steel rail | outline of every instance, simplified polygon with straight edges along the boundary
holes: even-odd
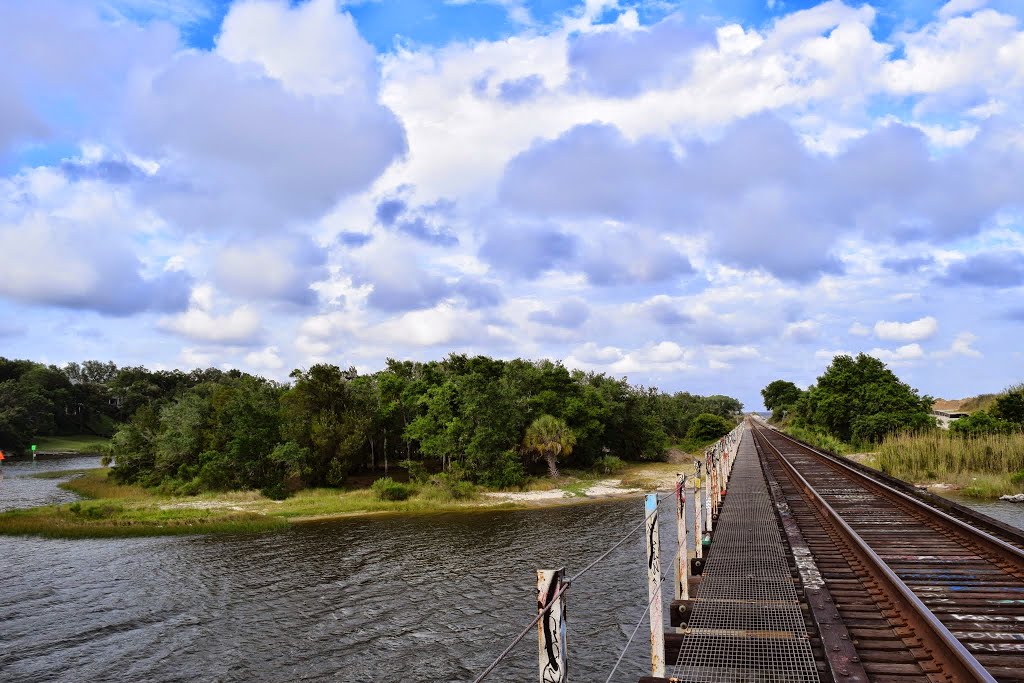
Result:
[[[912,613],[930,633],[916,633],[923,640],[932,640],[932,650],[945,652],[944,663],[956,670],[944,672],[954,676],[957,683],[977,682],[996,683],[996,679],[983,666],[938,619],[888,565],[838,513],[769,440],[756,427],[751,431],[774,452],[795,483],[799,485],[812,502],[826,517],[830,518],[858,556],[871,568],[877,576],[889,586],[894,602],[902,604],[904,614]]]
[[[998,554],[1009,554],[1024,569],[1024,550],[1002,540],[914,497],[896,489],[850,466],[832,455],[802,443],[780,431],[774,429],[774,433],[803,449],[852,474],[858,479],[866,482],[876,489],[910,503],[917,509],[935,517],[967,534],[970,541],[979,541],[987,545]]]

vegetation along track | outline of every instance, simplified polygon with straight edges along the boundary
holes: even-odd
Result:
[[[1024,681],[1024,533],[981,531],[964,522],[965,512],[953,518],[832,457],[814,450],[772,430],[754,426],[757,447],[800,572],[817,635],[818,651],[835,681],[970,681],[979,680]]]

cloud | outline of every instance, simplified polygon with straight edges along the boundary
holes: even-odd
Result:
[[[492,227],[486,235],[479,249],[479,257],[497,270],[510,274],[530,279],[535,278],[542,273],[565,263],[574,256],[577,250],[577,238],[552,226],[532,224],[499,224]]]
[[[868,327],[862,324],[858,321],[855,321],[848,330],[849,334],[856,336],[867,336],[871,334],[871,328]]]
[[[328,274],[326,266],[326,253],[306,237],[295,236],[291,237],[269,237],[258,240],[229,244],[222,248],[217,256],[214,268],[214,279],[220,289],[239,299],[254,301],[259,300],[276,300],[302,305],[311,305],[317,302],[317,295],[310,287],[311,283],[325,279]]]
[[[600,347],[590,342],[574,349],[564,361],[568,367],[599,370],[617,374],[657,372],[676,372],[692,368],[695,355],[693,351],[670,341],[656,342],[630,351],[626,351],[612,346]]]
[[[812,320],[804,320],[785,325],[783,333],[783,338],[799,343],[809,343],[814,341],[820,336],[820,329],[818,324]]]
[[[966,331],[958,334],[953,340],[949,349],[935,352],[932,355],[938,358],[949,358],[957,355],[978,358],[984,357],[982,353],[971,346],[979,338],[975,334]]]
[[[349,14],[336,12],[331,0],[315,0],[290,8],[286,3],[257,1],[237,4],[230,9],[213,53],[191,52],[180,54],[134,88],[126,104],[128,140],[138,152],[159,161],[158,184],[139,188],[140,195],[171,219],[192,229],[210,230],[228,226],[259,232],[318,218],[344,196],[364,188],[406,151],[404,132],[396,116],[376,100],[377,77],[373,50],[359,35]]]
[[[530,76],[502,81],[498,87],[498,98],[503,102],[514,105],[526,102],[538,96],[544,89],[544,82],[542,77],[536,74]]]
[[[714,257],[744,268],[762,268],[781,278],[804,282],[816,279],[821,273],[840,273],[843,266],[833,253],[841,236],[858,233],[899,242],[924,239],[942,241],[976,233],[1000,210],[1024,205],[1024,187],[1008,179],[1024,174],[1024,145],[1005,144],[1011,131],[998,122],[987,123],[972,143],[939,158],[932,157],[924,134],[915,128],[893,124],[871,131],[832,159],[809,152],[790,126],[774,116],[755,116],[732,125],[714,142],[691,141],[681,156],[667,140],[647,137],[631,140],[613,125],[594,123],[577,125],[554,139],[539,141],[508,162],[499,186],[499,200],[507,208],[542,218],[609,219],[627,224],[654,225],[678,233],[707,235]],[[770,239],[773,249],[764,249],[764,239]]]
[[[183,310],[187,305],[192,279],[186,272],[143,262],[131,237],[133,232],[146,225],[147,217],[122,196],[97,183],[69,183],[61,173],[41,168],[31,170],[7,180],[0,180],[0,252],[3,256],[3,275],[0,279],[0,296],[26,303],[94,311],[115,316],[124,316],[145,311],[169,312]]]
[[[930,338],[938,332],[938,322],[933,316],[927,316],[907,323],[884,321],[878,321],[874,326],[875,336],[882,340],[907,342],[914,341],[920,341]]]
[[[904,345],[892,350],[879,348],[874,348],[867,353],[886,363],[900,364],[923,358],[925,354],[921,346],[915,343]]]
[[[269,346],[261,350],[248,353],[245,357],[245,363],[250,366],[255,368],[273,370],[284,368],[284,361],[280,358],[278,346]]]
[[[894,258],[887,258],[882,260],[882,266],[896,273],[905,274],[916,272],[935,263],[935,259],[930,256],[914,256],[916,257]]]
[[[248,345],[256,343],[261,335],[261,319],[257,312],[248,306],[242,306],[223,314],[215,314],[201,308],[191,308],[187,311],[176,316],[160,318],[157,324],[159,328],[186,338],[201,342],[230,345]]]
[[[985,6],[988,0],[949,0],[938,10],[937,15],[939,19],[946,20],[952,17],[962,14],[968,14]]]
[[[683,311],[681,306],[663,294],[655,297],[647,304],[646,308],[650,316],[658,323],[665,326],[680,326],[690,324],[694,322],[694,317]]]
[[[691,276],[695,271],[687,257],[669,241],[647,231],[614,232],[606,231],[594,231],[580,257],[581,267],[591,283],[603,286],[613,286],[660,282],[670,279]]]
[[[584,301],[577,299],[563,301],[553,309],[544,309],[531,312],[528,316],[529,320],[540,324],[571,329],[578,328],[590,318],[590,310]]]
[[[629,26],[618,24],[578,34],[570,39],[568,47],[568,63],[572,70],[570,78],[579,87],[587,91],[608,97],[632,97],[644,90],[679,85],[691,74],[694,51],[714,44],[714,34],[709,30],[686,23],[680,16],[670,16],[651,26]]]
[[[88,133],[97,122],[111,118],[122,95],[125,81],[135,74],[166,62],[177,48],[178,36],[174,28],[159,21],[142,26],[129,21],[105,21],[97,3],[69,2],[58,0],[38,0],[30,3],[5,3],[0,11],[0,64],[4,65],[0,79],[0,156],[21,142],[78,142],[77,137]],[[54,99],[54,92],[60,92],[60,101],[71,107],[58,106]],[[67,116],[67,107],[74,110],[74,116]]]
[[[370,234],[353,231],[343,231],[338,234],[337,240],[341,244],[348,247],[358,248],[367,244],[374,238]]]
[[[981,287],[1002,288],[1016,287],[1024,284],[1024,253],[1008,251],[989,251],[974,254],[949,265],[944,275],[938,278],[939,283],[950,285],[972,285]]]

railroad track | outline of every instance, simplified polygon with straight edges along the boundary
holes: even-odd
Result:
[[[909,683],[919,681],[1024,681],[1024,534],[960,507],[939,510],[917,499],[905,486],[872,474],[754,423],[752,430],[768,483],[802,581],[817,660],[828,664],[821,677],[841,682]]]

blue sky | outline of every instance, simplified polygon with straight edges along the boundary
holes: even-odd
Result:
[[[1016,0],[889,0],[864,4],[805,0],[479,1],[45,0],[0,5],[0,354],[60,364],[92,357],[159,368],[224,365],[284,380],[291,368],[327,361],[375,371],[387,357],[433,359],[452,351],[552,359],[670,390],[733,394],[757,408],[760,388],[777,377],[808,385],[836,353],[871,352],[924,392],[949,398],[1000,389],[1024,376],[1019,339],[1024,325],[1024,10]]]

